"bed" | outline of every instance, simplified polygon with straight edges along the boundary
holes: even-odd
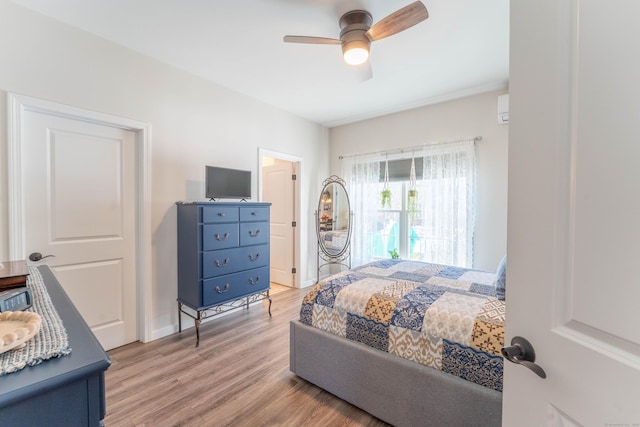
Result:
[[[501,426],[503,360],[500,351],[504,343],[505,301],[496,298],[496,274],[449,266],[402,260],[381,260],[330,276],[317,284],[304,296],[299,319],[290,323],[290,368],[293,373],[395,426]]]

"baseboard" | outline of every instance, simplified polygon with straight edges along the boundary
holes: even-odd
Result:
[[[304,288],[315,285],[317,282],[313,279],[311,279],[306,281],[301,284],[301,288]]]
[[[173,334],[177,332],[178,328],[177,324],[175,325],[169,325],[163,328],[162,328],[152,331],[151,335],[148,342],[156,340]],[[193,327],[193,321],[192,323],[191,327],[192,325]],[[184,326],[183,324],[183,328],[184,330]]]

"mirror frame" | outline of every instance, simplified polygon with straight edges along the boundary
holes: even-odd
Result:
[[[318,202],[318,209],[316,212],[316,231],[318,247],[318,281],[321,267],[331,264],[340,264],[350,269],[350,257],[351,237],[353,226],[353,215],[351,208],[349,196],[344,180],[335,175],[333,175],[323,181],[322,188]],[[343,190],[346,206],[348,218],[348,226],[346,232],[347,233],[345,243],[339,251],[335,252],[328,251],[323,241],[321,233],[327,230],[322,230],[321,223],[321,218],[322,214],[321,210],[323,203],[323,196],[330,188],[333,189],[332,185],[336,185]],[[337,193],[333,190],[332,197]],[[333,206],[335,206],[335,200],[332,200]],[[326,262],[321,264],[321,260]]]

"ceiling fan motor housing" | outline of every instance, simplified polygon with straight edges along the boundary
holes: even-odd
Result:
[[[370,40],[366,34],[372,23],[372,16],[369,12],[362,10],[354,10],[348,12],[341,16],[339,23],[341,29],[340,36],[343,54],[347,51],[356,48],[366,49],[368,52],[370,47]]]
[[[339,25],[342,31],[346,30],[348,26],[356,24],[360,24],[366,26],[365,32],[371,27],[372,23],[372,15],[368,11],[362,10],[352,10],[342,15],[339,20]]]

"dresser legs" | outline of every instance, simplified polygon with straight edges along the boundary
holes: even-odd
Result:
[[[265,296],[266,300],[267,298],[269,302],[268,311],[268,313],[270,317],[272,316],[271,313],[271,308],[272,300],[269,294],[269,290],[267,290]]]
[[[202,312],[198,311],[198,317],[196,320],[195,318],[196,337],[196,347],[200,347],[199,346],[200,337],[199,330],[201,323],[200,315],[201,313]]]
[[[195,322],[196,336],[196,347],[199,347],[200,335],[199,331],[203,320],[244,306],[248,309],[250,304],[256,302],[264,300],[269,300],[268,313],[270,317],[272,316],[271,311],[272,300],[267,289],[267,290],[226,302],[221,304],[199,309],[191,309],[195,314],[195,315],[190,311],[185,311],[183,303],[178,299],[178,321],[179,333],[182,333],[182,313],[192,318]]]

